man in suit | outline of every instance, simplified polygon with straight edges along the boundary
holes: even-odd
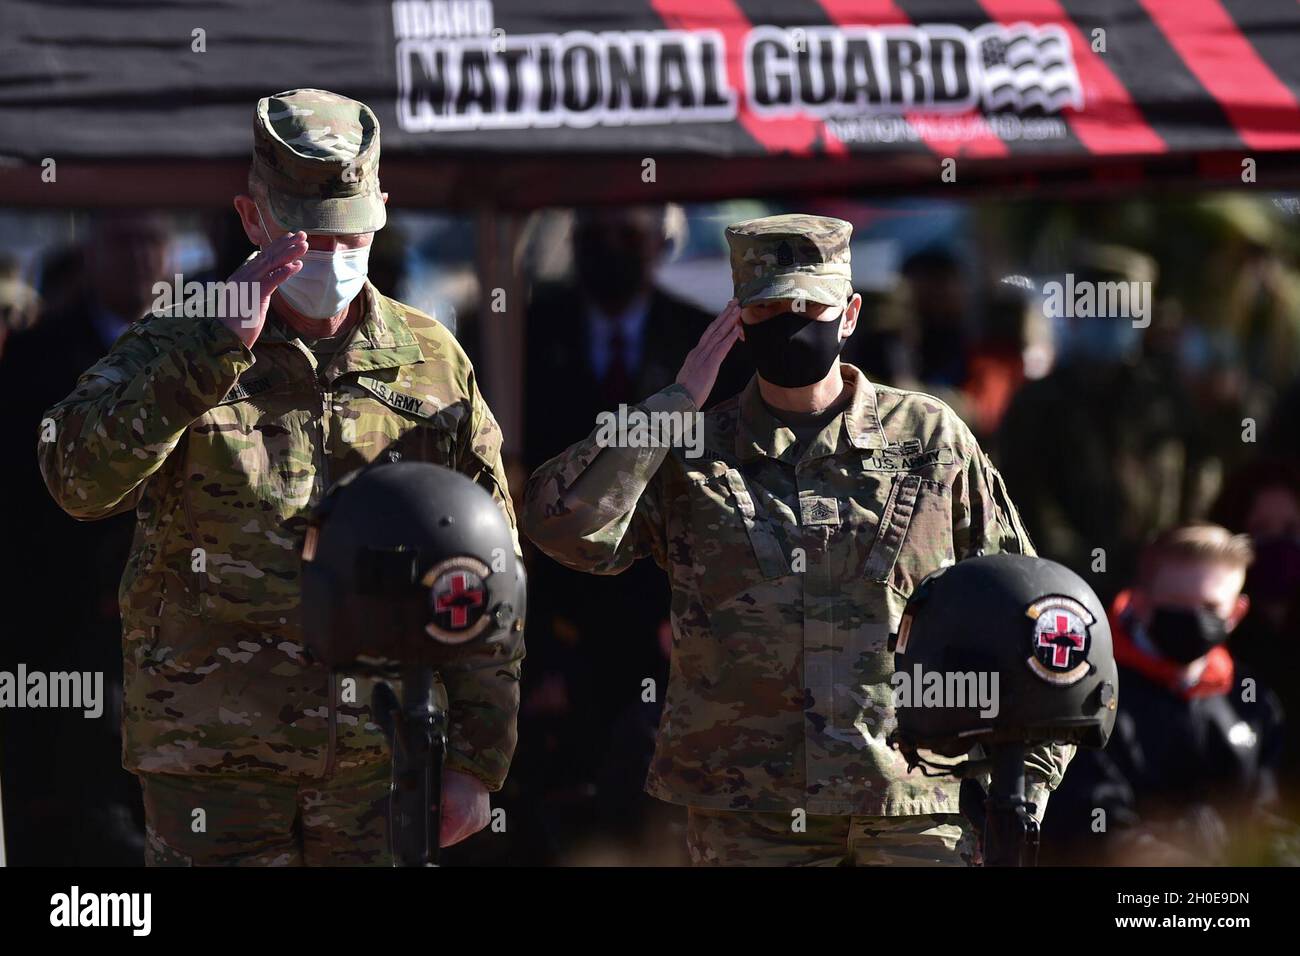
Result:
[[[121,766],[121,627],[116,593],[130,545],[135,516],[128,513],[95,523],[69,522],[48,495],[35,460],[18,455],[3,477],[7,538],[0,581],[12,637],[0,657],[0,670],[12,672],[20,661],[32,672],[103,672],[104,708],[99,719],[84,720],[80,711],[0,709],[0,769],[2,773],[11,865],[138,865],[143,851],[143,816],[137,784]],[[0,426],[10,439],[27,441],[38,433],[43,411],[72,389],[81,373],[105,355],[123,330],[149,310],[156,282],[167,280],[169,231],[166,221],[147,213],[103,215],[92,223],[84,243],[53,260],[73,266],[58,272],[57,288],[49,288],[50,269],[42,290],[49,309],[32,328],[11,337],[0,366]]]
[[[691,348],[714,317],[655,285],[655,271],[670,247],[673,216],[667,207],[617,207],[577,211],[572,235],[574,274],[572,282],[535,288],[528,311],[527,455],[532,466],[542,463],[568,435],[570,443],[591,431],[597,413],[643,398],[646,388],[656,390],[673,381],[682,354]],[[715,394],[720,401],[744,388],[752,371],[743,355],[735,355],[724,367]]]
[[[638,838],[654,805],[641,792],[667,676],[666,643],[668,607],[662,572],[647,561],[617,577],[591,578],[540,557],[530,567],[530,672],[525,678],[520,762],[532,769],[532,785],[547,794],[553,845],[570,846],[590,828],[591,813],[600,810],[606,825],[597,827],[610,837]],[[591,431],[599,413],[635,403],[674,382],[682,355],[688,353],[714,318],[655,285],[655,272],[670,247],[675,209],[659,206],[585,209],[574,214],[572,281],[534,289],[527,318],[528,377],[526,382],[525,449],[529,470]],[[721,401],[740,391],[753,373],[746,356],[738,353],[724,363],[714,395]],[[643,701],[646,678],[661,692]],[[606,633],[617,619],[619,634]]]

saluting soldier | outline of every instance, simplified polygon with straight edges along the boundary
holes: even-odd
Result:
[[[740,222],[727,228],[735,297],[705,332],[672,385],[645,399],[639,411],[702,417],[703,440],[666,448],[663,441],[611,443],[602,427],[535,471],[527,488],[521,527],[541,549],[568,567],[599,574],[618,574],[640,557],[653,557],[670,578],[673,644],[669,686],[646,791],[688,809],[688,849],[696,864],[959,864],[974,854],[952,779],[908,775],[903,759],[885,743],[895,725],[888,640],[915,585],[929,572],[967,556],[999,552],[1034,553],[1003,482],[964,423],[937,398],[875,384],[837,356],[857,322],[862,299],[851,289],[849,222],[813,215],[785,215]],[[720,364],[738,339],[745,341],[757,372],[740,394],[701,414]],[[1069,747],[1038,750],[1028,761],[1032,798],[1041,810],[1073,752]]]
[[[38,446],[42,473],[54,499],[72,516],[88,521],[135,508],[138,529],[121,588],[125,672],[124,763],[142,780],[150,864],[387,864],[386,811],[390,772],[383,736],[369,713],[370,681],[333,676],[305,655],[299,621],[300,551],[309,513],[333,481],[388,451],[457,469],[491,491],[514,528],[496,423],[480,393],[471,364],[451,334],[435,318],[382,295],[367,279],[368,250],[387,217],[378,178],[379,124],[367,105],[326,91],[304,88],[261,99],[256,110],[249,192],[234,199],[248,239],[260,249],[230,279],[252,302],[251,314],[229,308],[232,297],[214,295],[137,321],[47,415]],[[501,787],[514,749],[522,636],[514,633],[441,673],[449,703],[449,753],[444,783],[443,846],[486,826],[490,792]]]

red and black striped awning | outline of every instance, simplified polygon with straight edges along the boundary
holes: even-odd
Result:
[[[497,0],[176,0],[155,9],[131,2],[4,1],[0,16],[0,152],[0,201],[113,201],[99,185],[107,169],[129,177],[154,167],[150,188],[176,200],[231,171],[249,155],[252,108],[259,95],[299,86],[326,87],[368,101],[383,124],[385,182],[408,200],[443,205],[491,201],[511,205],[646,198],[985,185],[1040,189],[1101,182],[1121,186],[1152,182],[1292,186],[1300,181],[1300,4],[1293,0]],[[51,160],[68,172],[63,189],[38,177]],[[191,171],[182,183],[166,176],[180,161]]]

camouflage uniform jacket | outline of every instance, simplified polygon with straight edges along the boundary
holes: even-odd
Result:
[[[157,313],[131,326],[107,356],[82,375],[71,395],[48,411],[54,440],[38,442],[40,465],[51,493],[63,509],[79,519],[96,519],[135,506],[138,527],[119,591],[124,631],[124,765],[133,771],[190,774],[241,772],[318,776],[386,759],[381,731],[369,718],[370,681],[331,674],[305,656],[298,622],[300,553],[308,513],[332,481],[394,447],[406,459],[444,464],[471,476],[492,493],[515,527],[500,456],[501,433],[478,389],[471,364],[449,331],[430,316],[384,297],[366,283],[364,318],[345,346],[318,370],[314,354],[271,314],[251,352],[226,326],[212,318]],[[450,704],[449,767],[475,775],[494,790],[502,785],[515,745],[522,635],[515,635],[442,678]]]
[[[652,556],[670,577],[673,641],[670,680],[646,790],[661,799],[703,808],[888,816],[958,811],[957,787],[950,779],[908,774],[905,763],[884,741],[896,724],[892,703],[893,658],[886,645],[915,583],[942,564],[980,553],[1033,551],[1001,479],[961,420],[936,398],[872,384],[858,369],[844,363],[841,370],[854,391],[852,402],[800,452],[793,433],[765,410],[754,378],[741,394],[703,414],[703,456],[690,459],[681,448],[599,448],[597,432],[539,468],[528,484],[521,527],[543,550],[568,567],[596,573],[618,573],[639,557]],[[1072,749],[1043,750],[1031,755],[1032,794],[1045,803],[1045,786],[1056,786]],[[673,384],[641,405],[646,412],[697,412],[686,388]]]

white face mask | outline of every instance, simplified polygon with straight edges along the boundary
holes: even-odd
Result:
[[[307,250],[301,257],[303,268],[278,286],[277,291],[295,311],[308,318],[327,319],[342,312],[363,288],[367,275],[370,246],[326,251]],[[270,236],[258,207],[259,220],[266,235]]]

